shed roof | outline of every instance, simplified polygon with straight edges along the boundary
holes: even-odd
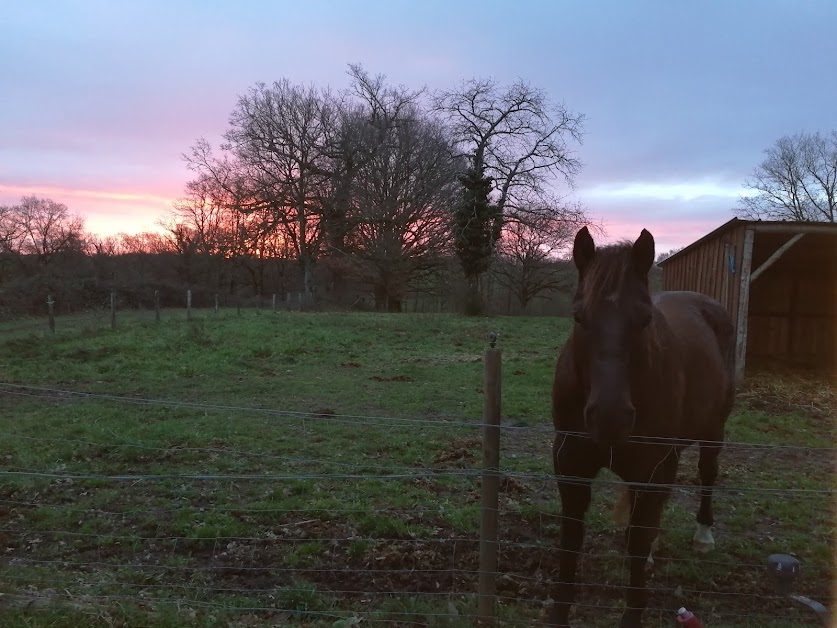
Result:
[[[663,266],[673,259],[687,254],[691,250],[699,246],[706,241],[716,238],[733,229],[740,226],[757,225],[774,232],[794,233],[804,231],[813,231],[837,234],[837,223],[802,221],[776,221],[748,220],[733,218],[659,263],[658,266]]]

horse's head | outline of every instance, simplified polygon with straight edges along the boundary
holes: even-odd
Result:
[[[586,373],[585,380],[589,382],[589,393],[584,412],[585,424],[592,440],[607,447],[626,442],[634,427],[635,413],[631,386],[632,368],[641,352],[644,333],[651,322],[653,309],[648,286],[648,273],[654,261],[654,237],[644,228],[636,242],[618,244],[597,249],[588,230],[585,226],[576,235],[572,256],[578,272],[578,286],[573,305],[575,322],[574,343],[579,367]]]

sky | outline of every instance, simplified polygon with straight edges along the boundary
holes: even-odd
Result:
[[[45,0],[4,4],[0,27],[0,204],[13,204],[30,193],[60,201],[85,218],[88,230],[102,235],[153,230],[192,176],[181,156],[201,137],[218,144],[238,97],[257,82],[283,79],[341,89],[348,86],[347,63],[361,63],[369,72],[410,87],[449,88],[470,77],[492,78],[506,85],[520,78],[546,91],[551,99],[586,117],[584,142],[574,148],[584,165],[569,193],[606,227],[606,240],[637,237],[643,227],[654,233],[658,252],[685,245],[731,218],[744,181],[778,137],[803,131],[824,132],[837,128],[837,82],[832,78],[837,52],[837,0],[724,0],[696,2],[665,0],[523,0],[251,1],[178,0],[129,2]]]

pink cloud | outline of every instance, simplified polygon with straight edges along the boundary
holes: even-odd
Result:
[[[77,189],[65,187],[0,184],[0,204],[14,204],[19,202],[21,196],[32,195],[49,198],[65,204],[71,212],[81,215],[85,220],[87,231],[100,235],[111,235],[119,232],[136,233],[144,231],[157,231],[161,228],[155,224],[172,206],[173,198],[152,193],[120,190],[99,190]]]
[[[732,216],[720,220],[714,215],[708,215],[704,218],[681,218],[674,216],[668,219],[644,219],[638,218],[634,220],[619,218],[615,220],[605,222],[606,236],[605,241],[612,242],[623,239],[635,240],[644,228],[651,232],[655,240],[655,247],[658,253],[685,246],[693,242],[722,224]]]

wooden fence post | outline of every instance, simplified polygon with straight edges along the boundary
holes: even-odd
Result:
[[[218,315],[219,311],[219,295],[216,293],[214,296],[214,311],[216,316]]]
[[[111,329],[116,329],[116,321],[115,298],[115,292],[111,292],[110,295]]]
[[[159,323],[160,321],[160,307],[159,290],[155,290],[155,321]]]
[[[240,317],[241,313],[241,299],[240,295],[237,295],[236,298],[237,313]]]
[[[277,296],[274,292],[272,295],[272,311],[275,315],[277,312]]]
[[[495,625],[496,591],[496,581],[498,557],[498,519],[500,428],[501,400],[501,351],[495,348],[496,334],[492,333],[490,337],[490,348],[486,350],[484,360],[483,471],[481,481],[481,506],[478,626],[491,626]]]
[[[192,295],[191,290],[187,290],[187,320],[191,320],[191,315]]]
[[[47,300],[48,309],[49,325],[50,330],[53,335],[55,331],[54,308],[54,302],[51,296],[52,295],[48,295]]]

